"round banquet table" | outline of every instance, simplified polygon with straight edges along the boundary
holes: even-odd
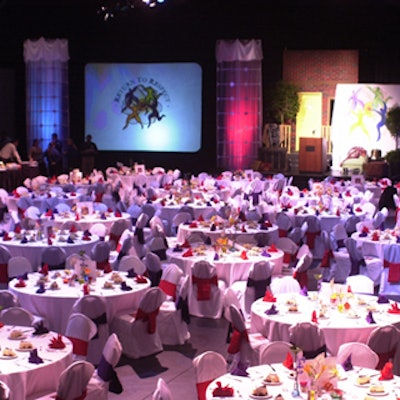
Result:
[[[34,314],[42,316],[46,321],[50,329],[64,334],[69,315],[71,314],[74,303],[84,295],[82,285],[77,282],[72,286],[63,283],[63,279],[67,276],[65,271],[57,271],[61,276],[56,278],[59,289],[53,290],[49,289],[51,283],[54,279],[56,270],[50,273],[50,280],[46,287],[46,291],[42,294],[37,293],[38,287],[36,284],[41,274],[37,273],[29,274],[26,283],[26,287],[15,287],[18,281],[14,279],[9,284],[10,290],[16,294],[22,307],[27,309]],[[127,272],[117,272],[132,290],[128,291],[122,290],[120,284],[114,284],[114,288],[108,289],[104,288],[104,283],[110,280],[112,273],[106,274],[97,278],[90,286],[90,294],[102,296],[105,299],[107,308],[107,319],[110,323],[111,320],[117,313],[130,312],[137,309],[141,299],[150,286],[150,282],[146,277],[146,283],[136,283],[133,278],[126,278]]]
[[[215,231],[211,231],[210,228],[211,223],[205,221],[204,223],[196,222],[196,225],[190,224],[180,224],[178,228],[177,239],[177,243],[184,243],[191,233],[196,232],[202,233],[211,239],[211,243],[215,243],[217,239],[223,235],[228,237],[229,239],[234,240],[239,237],[243,238],[245,243],[248,236],[250,242],[254,241],[254,234],[260,234],[265,236],[265,243],[273,243],[278,237],[278,228],[275,224],[267,229],[259,229],[256,223],[247,222],[240,225],[243,229],[243,230],[232,227],[222,228],[218,226]]]
[[[352,234],[352,238],[356,240],[357,244],[361,249],[363,255],[367,255],[374,256],[378,257],[383,260],[384,247],[391,244],[397,243],[396,235],[392,235],[394,231],[388,229],[384,231],[375,230],[371,230],[366,236],[360,236],[361,232],[356,232]],[[373,240],[373,238],[377,238],[377,240]],[[400,234],[397,231],[396,234]]]
[[[59,214],[54,214],[54,218],[52,221],[57,229],[61,229],[63,225],[67,222],[76,222],[80,226],[82,230],[89,230],[95,224],[100,223],[104,225],[107,229],[106,234],[109,234],[110,229],[114,222],[122,219],[126,221],[128,230],[132,227],[131,216],[127,213],[121,213],[121,216],[115,216],[115,212],[108,212],[104,213],[103,218],[99,212],[85,215],[80,215],[78,221],[76,218],[75,213],[71,212],[64,212]],[[43,220],[50,220],[50,217],[46,217],[42,215]]]
[[[65,336],[62,339],[66,346],[64,349],[53,349],[48,346],[52,338],[58,335],[53,332],[41,335],[33,335],[34,328],[24,327],[13,327],[5,325],[0,330],[0,341],[2,346],[1,355],[4,348],[7,347],[15,350],[16,357],[0,356],[0,380],[9,386],[12,400],[24,400],[35,393],[44,392],[52,392],[56,390],[59,378],[64,369],[72,363],[72,344]],[[37,351],[38,356],[43,359],[44,362],[40,364],[29,363],[29,351],[19,351],[19,346],[20,340],[12,340],[8,338],[10,333],[13,329],[18,329],[24,332],[26,336],[25,341],[29,341]]]
[[[197,247],[192,247],[193,256],[185,257],[184,255],[187,249],[183,249],[181,252],[177,252],[172,249],[167,249],[167,257],[170,263],[174,263],[180,267],[185,274],[191,276],[191,271],[193,266],[197,261],[206,260],[215,266],[218,278],[224,280],[229,287],[233,282],[241,280],[247,280],[249,271],[252,265],[260,261],[270,261],[273,265],[273,275],[280,275],[282,270],[283,252],[279,249],[275,252],[270,252],[268,256],[263,256],[262,253],[264,249],[256,247],[246,251],[247,259],[241,257],[244,250],[238,248],[233,251],[229,250],[225,253],[220,254],[219,259],[215,261],[215,250],[212,246],[200,245]]]
[[[247,368],[248,376],[238,376],[227,373],[217,378],[209,384],[206,390],[206,400],[214,400],[226,398],[234,400],[251,399],[273,399],[280,394],[286,400],[293,398],[292,393],[295,381],[291,378],[293,374],[282,364],[275,363],[271,365],[260,365]],[[374,398],[374,395],[369,393],[370,384],[362,386],[357,384],[357,377],[361,374],[370,376],[371,383],[376,384],[382,384],[386,392],[374,394],[378,396],[383,396],[384,399],[391,400],[395,400],[399,398],[400,388],[400,378],[396,376],[391,380],[383,381],[379,381],[379,372],[366,368],[355,368],[349,371],[344,371],[341,365],[337,364],[337,369],[339,376],[337,379],[337,388],[344,392],[343,399],[357,399]],[[233,396],[229,397],[213,397],[213,390],[217,388],[218,382],[223,387],[227,386],[233,389]],[[277,384],[268,384],[264,383],[264,378],[271,373],[277,373],[280,382]],[[252,396],[252,391],[256,388],[261,386],[266,386],[268,393],[268,397],[256,396]],[[300,392],[299,400],[307,399],[307,393]],[[331,399],[330,393],[322,394],[321,399]]]
[[[330,296],[323,296],[326,309],[325,316],[318,318],[318,324],[324,335],[328,353],[336,355],[340,344],[348,342],[359,342],[366,343],[370,334],[376,327],[389,325],[400,322],[400,314],[391,314],[386,311],[390,308],[390,304],[377,304],[377,297],[368,295],[354,295],[346,299],[351,306],[349,310],[340,312],[337,304],[329,304]],[[313,309],[319,314],[321,308],[317,293],[313,292],[305,296],[296,293],[277,295],[277,303],[265,302],[261,298],[253,303],[251,309],[251,331],[260,333],[271,341],[281,340],[290,342],[289,328],[293,324],[304,321],[311,321]],[[296,301],[299,311],[290,312],[288,302]],[[372,314],[376,323],[369,324],[366,319],[369,310],[373,310]],[[274,303],[278,311],[274,316],[265,314],[271,307]],[[342,303],[346,301],[345,296]]]
[[[41,264],[41,259],[42,251],[49,246],[46,238],[37,241],[37,233],[33,231],[28,231],[23,234],[15,234],[14,232],[10,232],[11,240],[4,240],[4,237],[0,238],[0,244],[6,247],[12,256],[24,256],[30,260],[33,270],[36,271]],[[83,232],[76,232],[77,237],[70,243],[67,242],[69,232],[57,232],[55,237],[52,241],[52,245],[55,246],[60,247],[65,250],[67,257],[72,254],[78,254],[82,251],[89,255],[93,246],[100,240],[97,236],[93,235],[89,237],[89,240],[83,240],[82,238]],[[21,243],[22,237],[25,235],[28,241],[27,243]],[[31,241],[33,237],[35,237],[35,241]]]

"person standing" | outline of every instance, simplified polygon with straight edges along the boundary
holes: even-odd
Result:
[[[80,164],[80,153],[78,148],[73,141],[72,138],[69,137],[67,140],[66,148],[64,152],[64,155],[66,159],[66,168],[68,172],[72,171],[74,169],[79,168]]]
[[[61,174],[62,156],[62,154],[58,151],[54,142],[53,141],[49,143],[49,144],[45,154],[48,164],[48,172],[50,177],[56,177]]]
[[[13,141],[10,141],[5,144],[0,150],[0,160],[4,162],[5,163],[15,162],[22,165],[22,161],[18,152],[17,147],[19,143],[18,139],[14,139]]]
[[[96,144],[92,141],[92,136],[87,134],[86,139],[81,148],[82,170],[84,178],[85,177],[89,176],[93,170],[95,166],[95,161],[96,155],[98,151]]]
[[[39,143],[39,139],[34,139],[32,145],[29,150],[28,153],[28,157],[29,161],[36,161],[38,164],[40,174],[44,176],[47,175],[47,170],[46,165],[44,161],[44,154],[42,148]]]

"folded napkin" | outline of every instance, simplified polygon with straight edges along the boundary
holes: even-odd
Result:
[[[187,239],[185,239],[184,243],[180,246],[183,248],[191,248],[191,246]]]
[[[381,371],[381,374],[379,378],[380,381],[385,380],[390,380],[394,377],[392,369],[393,369],[393,364],[390,362],[386,362]]]
[[[244,363],[240,361],[238,361],[232,368],[230,372],[231,375],[237,376],[241,376],[245,377],[248,376],[247,367],[248,366]]]
[[[124,280],[122,283],[121,281],[120,289],[123,291],[131,291],[132,289],[132,287],[128,286]],[[135,279],[136,283],[137,281],[137,276]]]
[[[389,299],[384,295],[380,294],[378,297],[377,302],[379,304],[384,304],[389,303]]]
[[[267,310],[265,312],[266,315],[273,315],[278,314],[278,310],[276,308],[275,304],[272,304],[270,308]]]
[[[216,227],[215,224],[212,224],[210,228],[210,232],[211,230],[212,232],[216,231]]]
[[[53,215],[53,211],[52,209],[48,209],[45,214],[46,217],[52,217]]]
[[[83,236],[92,236],[91,232],[87,229],[85,231],[84,229]]]
[[[247,253],[246,251],[242,251],[240,257],[240,258],[244,260],[248,260]]]
[[[375,324],[376,322],[373,317],[372,311],[369,311],[366,317],[366,321],[370,324]]]
[[[77,232],[77,228],[75,224],[72,224],[69,231],[71,233],[75,233]]]
[[[26,236],[24,235],[20,243],[23,244],[29,243],[28,242],[28,240]]]
[[[143,276],[139,275],[135,277],[135,282],[138,283],[147,283],[147,279]]]
[[[20,278],[16,284],[15,283],[15,287],[21,288],[22,287],[26,287],[26,283],[25,283],[24,279]]]
[[[392,314],[400,314],[400,308],[396,302],[391,304],[391,308],[388,309],[388,312]]]
[[[352,293],[352,290],[350,285],[348,285],[347,288],[347,293]]]
[[[277,249],[275,244],[271,244],[268,249],[268,252],[278,252],[278,249]]]
[[[353,369],[353,366],[351,360],[351,353],[344,361],[341,365],[342,365],[342,366],[345,371],[349,371]]]
[[[283,361],[283,365],[287,368],[291,370],[293,370],[294,366],[292,354],[289,352],[288,351],[285,360]]]
[[[191,248],[189,248],[186,252],[182,254],[182,257],[189,257],[193,256],[193,253]]]
[[[60,334],[59,334],[55,337],[51,338],[49,345],[50,348],[57,349],[62,349],[66,347],[66,346],[62,339],[62,335]]]
[[[73,240],[70,235],[67,240],[67,243],[72,244],[75,242]]]
[[[218,381],[216,382],[217,386],[213,391],[212,393],[213,397],[233,397],[234,393],[234,389],[228,386],[228,385],[223,387],[221,383],[221,382]]]
[[[75,221],[79,221],[80,220],[80,216],[77,212],[75,215]],[[106,216],[104,214],[102,214],[102,216],[104,215],[104,217]],[[106,219],[106,218],[103,218],[101,217],[101,219]]]
[[[379,232],[375,231],[374,231],[371,238],[372,241],[379,241],[380,237]]]
[[[49,330],[46,326],[45,328],[43,321],[38,321],[38,322],[34,324],[34,329],[35,329],[33,333],[31,334],[36,335],[40,335],[45,334],[49,332]]]
[[[117,210],[116,212],[115,210],[114,216],[118,218],[121,218],[122,216],[121,212]]]
[[[85,235],[85,233],[82,237],[82,240],[85,241],[90,241],[91,239],[89,235]]]
[[[202,222],[204,221],[204,219],[202,215],[200,215],[197,219],[197,221]]]
[[[40,364],[44,362],[43,359],[38,356],[37,349],[33,349],[30,353],[28,360],[29,363]]]
[[[216,252],[215,252],[213,260],[216,261],[218,261],[220,258],[218,253]]]
[[[359,237],[367,237],[368,235],[368,233],[363,231],[363,233],[362,231],[359,235]]]
[[[271,257],[271,254],[267,251],[264,249],[261,254],[261,256],[266,257]]]
[[[300,294],[304,296],[308,296],[308,290],[306,286],[303,286],[300,291]]]
[[[53,243],[50,237],[48,237],[47,242],[47,244],[51,246]]]
[[[105,213],[102,213],[100,217],[100,219],[105,220],[108,218],[106,216]]]
[[[183,250],[181,246],[177,244],[173,249],[173,252],[182,252]]]
[[[16,224],[14,230],[14,232],[18,234],[21,233],[21,226],[18,224]]]
[[[83,293],[84,295],[88,295],[90,294],[90,290],[88,282],[87,284],[86,282],[83,286]]]
[[[9,241],[13,239],[9,236],[8,232],[4,232],[3,239],[3,241]]]
[[[135,278],[137,275],[134,270],[133,268],[132,268],[128,270],[127,273],[127,277],[130,278]]]
[[[44,264],[40,270],[39,269],[39,273],[41,273],[43,275],[48,275],[49,271],[49,269],[48,264]]]
[[[198,225],[196,221],[194,221],[190,223],[189,228],[198,228]]]
[[[315,309],[312,313],[311,317],[311,321],[314,323],[318,323],[317,315]]]
[[[275,298],[269,290],[268,289],[265,293],[264,298],[263,296],[263,301],[266,302],[276,302],[276,296]]]

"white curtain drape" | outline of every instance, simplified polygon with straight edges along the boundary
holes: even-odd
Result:
[[[26,40],[24,43],[24,57],[26,68],[26,107],[27,139],[27,150],[32,145],[33,139],[38,139],[44,152],[47,148],[48,144],[51,140],[52,133],[57,133],[59,138],[63,143],[69,135],[69,99],[68,66],[69,55],[68,50],[68,41],[65,39],[46,39],[42,37],[37,40]]]
[[[237,170],[251,169],[252,163],[258,158],[258,152],[261,142],[262,116],[262,52],[261,41],[255,39],[246,41],[236,40],[228,41],[218,40],[216,48],[217,70],[217,166],[222,169]]]

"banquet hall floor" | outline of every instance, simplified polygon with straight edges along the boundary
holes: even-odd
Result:
[[[228,346],[226,339],[228,328],[228,322],[223,318],[216,320],[204,318],[191,317],[189,328],[191,335],[190,341],[181,346],[164,346],[164,351],[156,355],[135,360],[122,356],[116,370],[124,389],[120,395],[109,393],[109,400],[123,400],[127,399],[144,400],[151,399],[159,377],[163,378],[167,383],[171,391],[174,400],[197,400],[195,377],[192,362],[193,358],[205,351],[212,350],[226,356]],[[319,272],[315,269],[308,273],[310,290],[315,290],[316,286],[314,274]]]

